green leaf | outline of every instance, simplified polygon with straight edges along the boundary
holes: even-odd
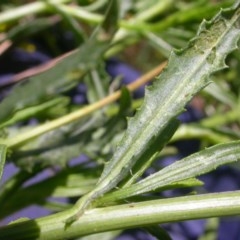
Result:
[[[85,76],[83,80],[86,85],[87,89],[87,98],[89,103],[92,103],[97,101],[103,98],[107,95],[110,79],[109,75],[107,75],[105,68],[105,63],[103,62],[101,62],[98,67],[98,68],[92,70]]]
[[[101,177],[95,189],[83,197],[76,205],[76,214],[67,220],[68,223],[75,221],[83,212],[86,207],[95,199],[112,189],[129,174],[132,168],[136,163],[154,143],[159,137],[172,119],[176,118],[184,109],[184,106],[190,101],[192,97],[209,83],[209,75],[217,71],[226,67],[224,62],[227,55],[237,47],[237,42],[240,35],[240,13],[239,6],[240,2],[238,1],[235,7],[221,12],[209,22],[203,21],[196,37],[191,41],[186,49],[179,51],[172,52],[169,61],[168,67],[163,71],[158,80],[154,82],[153,86],[147,89],[145,99],[141,108],[134,117],[129,119],[128,127],[111,160],[105,167]]]
[[[143,153],[151,146],[154,141],[162,132],[168,124],[170,120],[177,116],[183,111],[186,104],[196,93],[209,83],[208,76],[212,73],[225,67],[224,60],[227,54],[237,47],[237,42],[240,32],[237,25],[240,19],[239,12],[228,11],[228,15],[233,17],[229,19],[224,17],[224,12],[216,16],[212,22],[208,22],[204,21],[201,26],[197,37],[191,41],[188,47],[182,51],[172,52],[167,69],[163,72],[153,86],[147,89],[145,100],[141,108],[137,113],[134,118],[130,118],[126,132],[124,137],[117,148],[113,157],[105,169],[99,182],[103,181],[104,178],[120,174],[122,179]]]
[[[15,87],[9,95],[1,102],[0,107],[0,122],[5,120],[11,116],[15,112],[30,106],[32,106],[50,99],[53,96],[68,89],[74,83],[73,81],[76,77],[79,78],[85,74],[88,71],[96,66],[102,58],[103,54],[107,49],[109,44],[106,42],[101,42],[96,39],[91,39],[80,47],[79,49],[73,52],[67,56],[54,67],[38,75],[31,77]]]
[[[24,222],[30,220],[29,218],[23,217],[21,218],[19,218],[15,220],[10,222],[9,224],[14,224]]]
[[[63,19],[66,24],[68,29],[71,30],[74,35],[74,37],[79,44],[86,38],[85,34],[82,30],[78,23],[71,15],[66,13],[61,7],[62,5],[58,3],[55,3],[51,1],[47,0],[45,0],[45,1],[50,9],[55,13],[58,13]]]
[[[67,162],[72,159],[75,158],[84,153],[86,154],[87,149],[92,147],[96,142],[92,138],[95,129],[100,127],[102,124],[102,120],[98,117],[91,119],[87,118],[77,122],[78,123],[73,123],[54,130],[43,135],[34,141],[32,141],[22,149],[17,149],[12,153],[11,158],[15,163],[23,169],[28,171],[32,171],[36,166],[44,167],[51,166],[66,166]]]
[[[227,105],[228,105],[233,108],[235,106],[237,101],[236,97],[229,92],[229,89],[224,89],[223,86],[222,87],[220,83],[217,83],[213,82],[213,83],[205,88],[204,91],[208,94],[215,98],[219,101]]]
[[[209,218],[211,219],[207,219],[206,223],[205,230],[204,234],[198,239],[200,240],[217,240],[218,238],[218,231],[220,220],[219,218]]]
[[[118,117],[122,116],[126,117],[127,113],[130,111],[132,102],[131,96],[129,90],[125,87],[123,86],[121,89],[121,96],[119,100],[119,108]]]
[[[110,118],[103,114],[97,113],[91,117],[86,117],[75,123],[72,123],[56,129],[43,135],[36,139],[30,142],[20,149],[17,149],[12,153],[11,158],[15,163],[23,169],[30,171],[36,168],[36,166],[40,167],[53,166],[59,165],[65,167],[68,161],[82,154],[86,155],[90,158],[99,163],[103,163],[105,159],[112,155],[113,149],[115,145],[119,140],[122,135],[122,131],[126,126],[126,121],[125,117],[128,111],[130,113],[130,96],[127,90],[123,91],[120,100],[120,108],[118,113]]]
[[[2,175],[5,162],[6,158],[7,148],[5,145],[0,144],[0,180],[2,176]]]
[[[193,139],[195,138],[202,139],[212,144],[218,144],[223,142],[227,142],[239,139],[239,137],[229,136],[229,134],[224,133],[224,134],[219,131],[214,131],[214,130],[200,125],[200,126],[196,124],[182,124],[178,129],[171,140],[171,142],[180,141],[178,140],[187,139]]]
[[[48,28],[54,24],[56,22],[51,19],[43,18],[39,18],[37,19],[33,19],[30,21],[22,23],[24,24],[19,24],[14,27],[7,32],[6,37],[2,40],[0,40],[0,44],[1,43],[7,40],[5,39],[10,39],[13,41],[19,41],[22,39],[27,37],[27,36],[35,34]]]
[[[167,126],[157,138],[157,135],[155,140],[144,153],[137,161],[135,165],[132,167],[131,171],[131,175],[129,175],[129,179],[125,179],[124,186],[128,186],[130,185],[139,179],[142,175],[152,164],[156,159],[158,155],[160,150],[162,150],[165,145],[171,138],[178,127],[179,125],[179,121],[175,119],[172,119]]]
[[[182,188],[188,188],[192,187],[203,186],[204,184],[205,183],[196,178],[189,178],[175,182],[169,184],[164,186],[164,187],[159,188],[155,191],[162,191],[171,189]]]
[[[229,0],[231,1],[222,1],[217,3],[211,4],[204,4],[203,6],[199,6],[197,7],[192,5],[191,7],[183,8],[183,10],[175,12],[165,18],[164,21],[158,21],[155,23],[150,23],[140,22],[137,24],[126,24],[126,26],[123,22],[122,25],[129,29],[133,28],[135,30],[141,31],[145,31],[147,30],[153,32],[162,32],[167,29],[172,28],[170,27],[188,23],[189,22],[199,22],[203,19],[213,15],[214,14],[221,8],[225,8],[231,6],[231,4],[235,1]]]
[[[125,202],[125,200],[131,192],[132,186],[136,186],[134,184],[130,186],[125,186],[125,185],[117,190],[106,194],[102,197],[101,197],[94,202],[94,206],[100,207],[105,206],[111,205],[114,203]],[[203,182],[196,178],[188,178],[183,180],[172,182],[168,182],[170,183],[150,191],[153,192],[162,192],[166,190],[176,189],[185,188],[190,188],[202,186],[204,185],[204,182]],[[147,195],[149,196],[140,195],[142,196],[132,197],[128,201],[138,202],[142,201],[144,198],[144,200],[153,198],[156,196]]]
[[[116,32],[118,26],[119,12],[119,5],[118,1],[114,0],[110,0],[108,4],[108,8],[106,13],[105,18],[102,24],[102,28],[103,28],[105,33],[103,34],[108,34],[109,38],[110,37]]]
[[[0,124],[0,128],[2,128],[13,124],[18,122],[19,121],[24,120],[32,116],[36,117],[40,115],[42,113],[46,114],[46,112],[52,109],[53,109],[54,113],[52,114],[58,114],[56,110],[61,111],[59,112],[65,111],[64,107],[69,103],[69,99],[66,97],[59,97],[52,99],[41,104],[39,104],[35,106],[29,107],[22,110],[18,111],[8,120],[7,121]]]
[[[128,197],[145,193],[155,191],[160,188],[163,188],[172,184],[192,178],[196,177],[216,169],[219,166],[230,163],[238,161],[240,158],[240,141],[236,141],[231,143],[219,144],[191,155],[168,166],[154,174],[153,174],[137,183],[125,188],[117,190],[115,193],[109,194],[109,198],[116,200],[123,199]],[[108,201],[107,196],[103,198],[104,201]]]
[[[65,169],[54,176],[45,179],[32,185],[12,191],[1,203],[0,218],[3,218],[13,213],[33,204],[43,205],[48,197],[62,198],[63,197],[78,197],[82,195],[92,189],[96,183],[98,177],[100,173],[98,168],[94,168],[89,169],[82,166],[76,166],[74,167]],[[7,188],[10,189],[10,187]]]

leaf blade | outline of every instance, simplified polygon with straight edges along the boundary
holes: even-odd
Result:
[[[90,39],[90,40],[68,55],[64,59],[60,61],[53,67],[35,76],[31,77],[15,87],[11,93],[1,102],[0,107],[0,123],[12,116],[12,114],[18,111],[27,107],[33,106],[39,103],[44,102],[54,96],[62,92],[74,83],[73,79],[74,80],[77,74],[79,78],[91,69],[95,67],[103,57],[103,53],[107,50],[109,46],[109,42],[105,41],[105,42],[94,39]]]
[[[117,148],[115,153],[111,161],[105,168],[99,182],[103,181],[103,178],[115,175],[125,175],[128,169],[122,174],[124,168],[127,162],[130,169],[140,156],[154,140],[152,139],[161,133],[171,119],[177,116],[183,111],[186,104],[191,98],[194,95],[209,83],[208,76],[214,72],[225,67],[224,60],[227,54],[237,47],[237,43],[240,33],[240,29],[234,26],[240,19],[240,14],[238,10],[229,22],[219,13],[212,23],[203,22],[199,32],[198,37],[193,40],[188,48],[180,52],[173,52],[170,58],[168,66],[151,88],[147,90],[145,99],[141,108],[137,113],[134,118],[130,118],[125,135]],[[206,29],[207,25],[210,25],[210,29]]]
[[[2,176],[2,175],[5,162],[6,159],[7,149],[6,145],[4,145],[0,144],[0,180]]]
[[[114,200],[114,201],[141,194],[153,191],[160,188],[164,188],[166,186],[170,186],[175,183],[199,176],[217,168],[219,166],[233,162],[239,161],[240,157],[240,141],[235,141],[230,143],[219,144],[201,151],[197,153],[191,155],[168,166],[133,185],[129,187],[121,189],[109,195],[109,199]],[[99,201],[108,201],[108,196]]]
[[[117,147],[115,152],[110,162],[106,165],[98,183],[93,191],[90,192],[78,201],[73,209],[74,215],[67,220],[67,224],[70,224],[81,216],[85,208],[94,200],[117,186],[119,182],[125,178],[130,173],[131,169],[141,157],[161,134],[170,121],[178,116],[184,110],[184,106],[190,101],[192,97],[209,83],[208,76],[217,71],[226,67],[224,62],[227,55],[232,51],[237,48],[237,42],[240,36],[240,8],[239,10],[240,1],[239,0],[234,8],[222,11],[210,22],[204,21],[200,27],[199,31],[196,38],[192,40],[187,48],[183,50],[173,52],[170,58],[168,66],[162,73],[157,81],[146,91],[146,95],[142,106],[135,116],[129,120],[127,129],[124,136]]]

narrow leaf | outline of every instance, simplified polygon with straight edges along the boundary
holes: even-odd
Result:
[[[5,145],[0,145],[0,180],[2,176],[2,175],[5,162],[6,158],[7,148]]]
[[[50,109],[54,107],[54,110],[58,110],[58,106],[64,110],[64,107],[69,103],[69,99],[66,97],[58,97],[56,98],[55,98],[38,105],[26,108],[17,112],[9,119],[7,121],[0,124],[0,128],[2,128],[13,124],[18,122],[19,121],[24,120],[28,118],[33,116],[36,117],[42,113],[45,113]]]
[[[170,120],[178,115],[183,111],[186,104],[195,94],[209,83],[208,76],[212,73],[225,67],[224,60],[227,54],[237,47],[237,42],[240,32],[238,26],[240,19],[240,12],[229,11],[227,15],[233,18],[228,19],[224,17],[224,13],[220,14],[211,22],[204,21],[200,28],[198,35],[195,39],[191,41],[189,46],[184,51],[173,52],[170,58],[168,67],[160,76],[153,86],[147,89],[145,100],[141,108],[137,113],[134,118],[130,118],[125,135],[117,148],[113,157],[110,162],[106,166],[102,175],[100,182],[106,177],[114,179],[115,175],[119,175],[123,178],[139,158],[149,147],[165,128],[168,124]]]
[[[163,188],[170,185],[187,179],[196,177],[216,169],[219,166],[233,162],[239,161],[240,157],[240,141],[236,141],[231,143],[219,144],[191,155],[166,167],[158,172],[153,174],[148,177],[129,187],[121,189],[109,195],[112,199],[117,200],[132,196],[154,191],[160,188]],[[108,197],[104,197],[104,201],[107,201]]]
[[[208,76],[217,71],[226,67],[224,61],[227,54],[237,47],[237,43],[240,33],[240,12],[239,8],[240,1],[234,9],[230,9],[220,12],[212,21],[208,22],[204,21],[201,25],[196,38],[192,40],[187,48],[181,51],[176,51],[171,54],[168,67],[162,73],[157,81],[151,87],[147,89],[145,99],[141,108],[134,117],[129,120],[126,132],[122,140],[117,147],[115,152],[111,160],[106,166],[100,179],[95,189],[87,195],[84,196],[76,205],[77,211],[76,215],[67,220],[68,223],[75,221],[83,212],[86,207],[95,199],[115,187],[123,179],[128,175],[131,169],[135,164],[145,153],[164,130],[171,120],[177,116],[184,110],[184,106],[190,101],[193,96],[209,83]]]
[[[175,119],[172,119],[166,127],[162,132],[155,140],[138,160],[131,170],[131,175],[129,175],[130,179],[125,182],[123,186],[128,186],[130,185],[139,179],[142,175],[152,164],[156,159],[156,158],[159,153],[159,152],[171,138],[177,129],[179,125],[179,121]]]
[[[77,73],[78,77],[82,76],[90,69],[96,66],[98,62],[102,57],[108,46],[107,42],[100,42],[96,40],[90,40],[85,44],[68,56],[54,67],[38,75],[31,77],[27,80],[21,84],[17,85],[9,95],[1,102],[0,107],[0,122],[7,119],[15,112],[24,108],[35,105],[40,102],[48,100],[54,95],[59,93],[67,89],[74,82],[72,82],[75,78]]]
[[[94,187],[100,172],[97,168],[92,169],[88,169],[80,166],[75,167],[69,168],[60,172],[54,176],[45,179],[41,181],[26,187],[16,190],[16,189],[6,196],[3,200],[3,202],[1,198],[1,206],[0,217],[1,219],[13,213],[33,204],[43,205],[47,197],[77,197],[82,195]],[[8,190],[11,189],[8,185]]]
[[[209,218],[211,219],[207,219],[205,227],[205,231],[204,234],[197,240],[214,240],[218,239],[218,232],[220,220],[219,218]]]
[[[118,26],[119,12],[119,5],[118,1],[112,0],[110,0],[108,3],[108,8],[106,12],[104,21],[102,23],[102,27],[104,30],[105,34],[109,35],[107,36],[112,36],[116,31]]]

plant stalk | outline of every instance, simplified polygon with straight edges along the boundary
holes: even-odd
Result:
[[[145,226],[148,225],[182,221],[194,219],[229,216],[240,214],[240,191],[236,191],[234,192],[230,192],[196,195],[191,196],[157,200],[148,201],[139,203],[133,203],[109,207],[103,208],[95,208],[90,210],[86,210],[79,220],[75,222],[71,225],[66,227],[65,221],[72,213],[72,209],[46,217],[41,218],[34,220],[27,220],[22,222],[16,223],[0,228],[0,240],[6,239],[17,240],[25,239],[26,240],[34,239],[45,240],[50,240],[70,239],[86,235],[115,230],[118,229],[122,229]]]
[[[18,134],[18,135],[11,138],[2,140],[2,143],[6,145],[11,148],[17,147],[18,146],[45,133],[65,125],[80,119],[81,118],[92,113],[93,112],[117,100],[121,95],[121,91],[119,90],[97,102],[82,108],[69,114],[41,125],[34,128],[26,132]],[[165,62],[158,66],[142,76],[137,80],[131,84],[127,85],[128,90],[131,92],[150,81],[151,80],[160,73],[167,63]]]

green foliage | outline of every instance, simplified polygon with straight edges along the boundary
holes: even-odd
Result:
[[[166,189],[169,185],[170,186],[175,183],[181,183],[181,181],[188,180],[192,178],[192,177],[196,177],[208,172],[224,164],[234,162],[239,160],[240,156],[239,141],[235,141],[237,142],[216,145],[212,147],[191,155],[168,166],[159,171],[128,187],[126,187],[116,191],[110,195],[113,200],[125,199],[125,198],[133,196],[158,190],[162,188]],[[107,196],[101,201],[107,202]]]
[[[4,99],[0,106],[0,110],[2,113],[0,119],[2,121],[7,120],[11,115],[17,111],[27,107],[32,106],[45,101],[48,100],[55,95],[67,90],[74,85],[76,85],[73,80],[78,79],[86,73],[90,69],[96,66],[101,57],[106,50],[108,46],[108,44],[94,39],[89,41],[74,52],[68,56],[55,67],[48,70],[38,75],[32,77],[16,87],[10,95]],[[27,95],[26,92],[35,92],[35,94]],[[97,46],[97,50],[98,51],[93,47]],[[85,56],[84,58],[81,56]]]
[[[0,28],[6,32],[0,43],[9,41],[20,47],[30,45],[28,38],[41,36],[53,55],[62,51],[47,31],[57,26],[63,31],[72,31],[76,49],[57,61],[46,70],[17,83],[11,82],[13,88],[0,104],[0,178],[6,161],[14,163],[20,171],[0,186],[0,218],[2,219],[25,207],[35,204],[45,207],[57,212],[49,216],[33,220],[24,219],[0,228],[0,239],[74,239],[85,235],[98,234],[88,237],[112,239],[124,229],[135,227],[141,228],[160,239],[171,239],[167,232],[157,224],[161,223],[240,214],[239,191],[216,194],[202,194],[199,190],[205,184],[196,177],[212,171],[224,164],[235,164],[240,159],[239,84],[239,56],[235,51],[240,35],[240,2],[238,1],[230,8],[234,1],[176,1],[163,0],[139,1],[77,1],[78,5],[74,6],[70,5],[67,0],[48,0],[17,6],[17,0],[0,4],[4,7],[16,6],[0,13]],[[105,68],[106,61],[113,55],[117,55],[145,71],[167,58],[168,64],[151,86],[146,87],[144,100],[135,100],[131,97],[131,87],[124,87],[116,94],[111,94],[119,80],[118,78],[109,86],[110,78]],[[200,142],[200,151],[164,167],[154,164],[163,157],[178,154],[173,142],[194,138]],[[204,102],[204,106],[197,105],[205,114],[205,119],[193,124],[181,124],[178,117],[196,95]],[[71,102],[68,92],[76,87],[80,83],[84,83],[87,88],[86,92],[87,102],[80,105]],[[53,170],[53,176],[28,186],[24,185],[34,176],[49,168]],[[49,200],[49,197],[80,198],[75,204],[70,203],[64,204]],[[171,189],[178,189],[182,196],[163,199],[161,193]],[[70,163],[72,159],[84,155],[88,160],[72,167]],[[24,13],[34,14],[32,22],[20,21]],[[37,126],[26,126],[26,122],[32,118],[37,118]],[[144,175],[151,167],[156,171],[149,176]],[[196,194],[186,195],[182,188]],[[171,50],[183,46],[182,50]]]
[[[117,184],[127,176],[132,168],[141,158],[148,159],[163,147],[170,137],[165,138],[166,134],[166,128],[172,134],[175,132],[171,130],[176,124],[171,121],[182,112],[184,107],[195,94],[209,83],[208,78],[210,74],[225,67],[224,61],[227,54],[237,47],[237,43],[240,33],[236,25],[239,21],[240,17],[238,12],[234,11],[227,11],[229,18],[224,18],[224,12],[216,16],[212,22],[203,22],[195,39],[191,41],[189,47],[183,50],[177,52],[173,52],[169,60],[168,66],[165,70],[149,89],[147,89],[145,98],[141,108],[134,117],[128,121],[128,127],[111,160],[106,165],[95,189],[87,195],[82,198],[78,203],[79,211],[68,221],[73,221],[78,219],[88,205],[95,199],[117,186]],[[159,143],[157,149],[155,143]]]
[[[2,176],[2,175],[5,162],[6,158],[6,154],[7,150],[6,146],[2,145],[0,145],[0,180]]]

